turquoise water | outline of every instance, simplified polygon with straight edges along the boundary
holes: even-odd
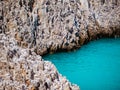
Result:
[[[120,90],[120,38],[116,38],[118,39],[101,39],[96,41],[92,41],[86,45],[82,46],[81,48],[75,51],[69,52],[61,52],[53,54],[49,54],[43,57],[45,59],[53,62],[56,66],[59,72],[64,76],[71,82],[76,84],[79,85],[81,90]]]

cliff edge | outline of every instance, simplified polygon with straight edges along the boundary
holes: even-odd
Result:
[[[1,49],[0,56],[0,89],[11,90],[24,90],[28,89],[37,90],[78,90],[78,87],[70,84],[67,80],[58,73],[54,65],[47,61],[42,60],[41,55],[58,51],[63,50],[70,50],[75,49],[80,47],[84,44],[92,40],[98,39],[104,37],[115,37],[115,38],[120,36],[120,0],[1,0],[0,3],[0,51]]]
[[[86,43],[91,40],[100,38],[105,37],[119,37],[120,33],[120,1],[118,0],[27,0],[29,1],[23,0],[15,0],[17,1],[11,0],[3,0],[1,1],[0,2],[0,18],[1,22],[0,24],[1,28],[0,31],[1,33],[5,33],[9,32],[17,41],[19,46],[23,47],[24,48],[33,48],[36,53],[40,55],[42,55],[50,52],[54,52],[58,50],[70,50],[76,48],[78,48],[85,43]]]

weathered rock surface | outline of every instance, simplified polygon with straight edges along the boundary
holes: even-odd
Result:
[[[118,37],[120,34],[120,0],[15,0],[3,0],[1,1],[0,2],[0,20],[1,18],[0,26],[1,24],[0,32],[7,33],[7,32],[11,33],[14,38],[18,41],[18,45],[19,45],[24,48],[34,48],[35,52],[40,55],[41,55],[45,54],[49,52],[53,52],[57,50],[65,49],[68,50],[80,47],[82,45],[87,42],[91,40],[96,39],[103,37]]]
[[[54,52],[58,50],[69,50],[78,48],[82,45],[86,43],[91,40],[98,39],[104,37],[120,37],[120,0],[0,0],[0,51],[1,49],[0,56],[0,89],[6,88],[6,90],[12,89],[21,90],[32,89],[47,90],[46,88],[53,90],[67,90],[71,89],[76,90],[74,89],[78,87],[73,86],[57,72],[54,66],[49,62],[43,61],[39,55],[42,55],[50,52]]]
[[[51,62],[47,61],[43,61],[41,57],[31,50],[27,49],[20,48],[17,44],[16,40],[13,38],[9,38],[12,36],[6,35],[0,35],[0,51],[1,49],[0,56],[0,90],[72,90],[79,90],[79,87],[71,84],[66,80],[66,78],[59,74],[56,68]]]

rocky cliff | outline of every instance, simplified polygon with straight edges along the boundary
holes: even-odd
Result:
[[[43,90],[46,90],[48,87],[50,90],[63,90],[60,88],[64,88],[66,84],[61,81],[60,77],[63,78],[56,70],[54,66],[49,62],[43,61],[39,55],[44,55],[44,54],[61,50],[70,50],[75,49],[80,47],[84,44],[92,40],[97,39],[104,37],[120,37],[120,0],[0,0],[0,50],[3,50],[0,53],[0,85],[3,88],[7,88],[7,86],[11,86],[9,88],[16,85],[20,88],[27,89],[32,88],[32,86],[37,87],[33,84],[39,81],[36,80],[42,81],[42,84],[40,84]],[[22,74],[20,75],[21,71],[25,72],[23,71],[26,70],[29,74],[25,76]],[[51,75],[51,69],[56,72],[52,72],[54,77],[55,81],[51,77],[46,75]],[[54,81],[49,81],[53,84],[48,85],[46,82],[47,78]],[[66,81],[69,88],[68,90],[76,87],[71,85]],[[56,88],[54,84],[59,87],[58,89]],[[37,71],[37,65],[40,70]],[[31,77],[35,77],[32,81]],[[44,76],[43,80],[40,78]],[[16,80],[20,78],[22,80]],[[13,65],[11,69],[11,64]],[[29,82],[29,85],[26,84]],[[26,78],[28,81],[27,83]],[[63,89],[64,90],[68,89]]]
[[[16,40],[9,35],[0,35],[0,71],[0,90],[79,90],[79,87],[75,85],[73,85],[66,80],[66,78],[59,74],[56,68],[51,62],[47,61],[43,61],[43,59],[33,51],[29,49],[24,49],[19,47],[17,44]]]
[[[120,1],[118,0],[15,0],[17,1],[11,0],[2,0],[0,3],[1,10],[0,11],[1,27],[0,32],[5,33],[11,33],[13,37],[17,40],[19,46],[23,47],[24,48],[34,48],[35,52],[40,55],[42,55],[51,51],[52,52],[58,50],[65,49],[69,50],[71,49],[80,47],[83,44],[93,39],[95,39],[103,37],[108,37],[112,36],[117,37],[120,35],[120,29],[119,31],[120,25]]]

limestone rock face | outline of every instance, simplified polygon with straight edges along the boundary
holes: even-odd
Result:
[[[120,0],[0,0],[0,51],[1,49],[0,56],[0,89],[11,90],[27,90],[25,89],[32,90],[71,90],[77,90],[78,87],[70,85],[70,83],[58,73],[54,65],[49,62],[43,61],[41,57],[37,55],[42,55],[50,52],[54,52],[58,50],[69,50],[78,48],[82,45],[86,43],[91,40],[98,39],[104,37],[120,37]]]
[[[17,40],[19,46],[23,47],[24,48],[34,48],[35,52],[40,55],[41,55],[45,54],[49,52],[53,52],[57,50],[65,49],[68,50],[79,47],[83,44],[91,40],[96,39],[103,37],[111,37],[109,36],[118,37],[120,34],[120,0],[4,0],[0,1],[0,27],[1,25],[0,32],[3,33],[7,33],[7,32],[11,33],[13,37]]]
[[[34,51],[27,49],[20,48],[17,44],[16,40],[13,38],[9,38],[12,36],[6,35],[0,35],[0,51],[1,49],[0,56],[0,90],[72,90],[79,90],[79,87],[75,85],[73,85],[66,80],[66,78],[59,74],[56,68],[51,62],[47,61],[43,61],[41,57],[42,56],[37,55]]]

